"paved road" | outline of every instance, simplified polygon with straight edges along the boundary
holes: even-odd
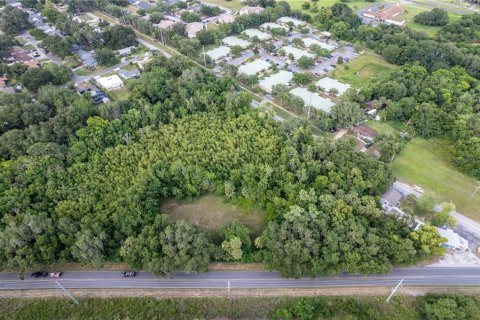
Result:
[[[189,274],[175,273],[171,279],[158,278],[150,274],[141,272],[134,278],[122,278],[120,272],[105,271],[83,272],[66,272],[58,280],[65,288],[219,288],[226,288],[228,280],[232,289],[239,288],[295,288],[318,287],[348,287],[395,286],[403,277],[405,286],[480,286],[480,268],[406,268],[402,269],[395,269],[392,273],[385,275],[357,276],[347,275],[332,277],[318,277],[314,279],[305,277],[300,279],[283,279],[277,272],[213,272],[198,274]],[[59,288],[53,279],[33,279],[27,275],[25,280],[19,280],[16,274],[9,273],[0,273],[0,290],[17,289],[40,289]]]

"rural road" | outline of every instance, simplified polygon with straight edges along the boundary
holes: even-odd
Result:
[[[337,287],[355,287],[394,286],[403,278],[403,286],[480,286],[480,268],[406,268],[396,269],[388,275],[371,275],[367,276],[345,275],[330,277],[318,277],[314,279],[306,277],[299,279],[283,279],[278,272],[215,272],[188,274],[174,273],[172,279],[157,278],[153,275],[140,271],[135,278],[121,278],[121,272],[109,271],[75,272],[65,272],[58,280],[66,289],[101,288],[187,288],[198,288],[221,289],[226,288],[229,280],[231,289],[250,288],[306,288]],[[0,273],[0,295],[2,290],[27,289],[58,289],[54,279],[35,279],[26,274],[24,280],[20,280],[15,273]]]

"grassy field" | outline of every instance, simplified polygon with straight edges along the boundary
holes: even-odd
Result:
[[[255,235],[259,235],[264,227],[264,214],[256,210],[247,210],[232,204],[225,203],[221,197],[215,196],[204,196],[190,202],[182,200],[168,200],[163,203],[161,207],[161,212],[167,214],[174,220],[185,220],[193,224],[202,226],[212,230],[227,222],[236,220],[240,221],[250,228]]]
[[[206,0],[208,1],[203,1],[205,2],[230,9],[235,10],[237,10],[247,5],[242,1],[240,0],[224,1],[226,0]]]
[[[434,192],[441,197],[443,201],[453,201],[459,212],[477,221],[480,221],[480,191],[473,196],[472,195],[479,183],[475,180],[459,172],[449,163],[447,154],[449,146],[448,142],[438,139],[433,139],[427,140],[419,138],[414,138],[394,161],[392,167],[395,175],[402,181],[412,184],[416,184],[428,191]]]
[[[372,2],[362,1],[352,0],[354,1],[349,1],[348,4],[352,9],[357,9],[355,10],[361,9],[370,5],[372,5]],[[302,9],[302,4],[306,2],[310,3],[311,7],[313,6],[313,2],[312,1],[304,0],[286,0],[290,5],[292,9]],[[319,1],[317,6],[320,7],[330,7],[334,4],[342,1],[336,0],[322,0],[320,1]],[[389,1],[380,0],[375,2],[376,3],[389,3]],[[304,10],[304,12],[308,13],[310,11],[308,10]]]
[[[337,67],[333,72],[333,76],[338,79],[359,88],[367,84],[380,80],[387,75],[391,71],[397,67],[388,63],[380,56],[370,52],[366,52],[366,53],[341,66]]]
[[[38,320],[49,319],[178,319],[270,319],[275,311],[282,308],[293,312],[300,299],[313,309],[307,312],[313,316],[294,319],[379,319],[402,320],[406,319],[413,320],[420,319],[419,308],[423,298],[395,296],[390,303],[386,304],[384,296],[371,296],[369,297],[325,297],[305,298],[271,297],[256,298],[250,297],[229,299],[223,298],[164,298],[157,299],[152,297],[144,298],[79,298],[79,307],[66,298],[40,298],[0,299],[0,319],[34,319]],[[293,319],[283,313],[274,319]]]
[[[405,8],[406,12],[398,16],[403,18],[407,21],[406,25],[412,29],[417,31],[424,32],[428,35],[433,37],[443,27],[431,26],[427,26],[421,25],[415,22],[414,21],[414,17],[418,14],[425,11],[430,11],[431,8],[423,6],[420,4],[415,4],[413,5],[402,3],[402,6]],[[460,19],[461,15],[450,12],[448,12],[449,18],[449,22],[456,21]]]
[[[115,101],[128,100],[129,96],[130,96],[130,92],[127,88],[123,87],[122,88],[115,90],[109,91],[108,94],[111,99],[111,100]]]
[[[369,120],[364,124],[378,131],[379,133],[384,134],[393,134],[393,135],[398,133],[398,130],[396,129],[391,125],[387,122],[384,122],[372,120]]]

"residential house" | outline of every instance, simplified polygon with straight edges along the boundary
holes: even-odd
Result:
[[[261,13],[264,9],[263,7],[257,6],[247,6],[245,7],[244,7],[239,10],[239,14],[241,15],[252,14],[257,14]]]
[[[235,17],[233,15],[227,13],[219,15],[218,19],[218,23],[233,23],[235,21]]]
[[[404,194],[403,194],[397,189],[393,186],[391,186],[382,196],[381,198],[384,205],[390,207],[398,207],[401,201],[404,197]]]
[[[117,50],[117,51],[120,56],[125,56],[130,55],[135,48],[135,46],[131,46],[129,47],[124,48]]]
[[[126,80],[131,79],[136,79],[140,78],[140,71],[137,69],[128,70],[124,69],[119,69],[118,72],[119,76]]]
[[[469,251],[469,245],[468,240],[465,239],[452,230],[450,229],[437,228],[438,231],[440,235],[441,236],[447,239],[447,241],[446,242],[442,244],[442,246],[448,249],[463,251]]]
[[[137,1],[135,5],[140,9],[147,10],[151,9],[153,6],[152,4],[145,2],[141,1]]]
[[[84,67],[91,68],[97,66],[97,63],[94,56],[94,52],[92,51],[87,51],[77,47],[74,51],[75,55],[80,59]]]
[[[353,127],[352,131],[355,132],[360,139],[364,139],[371,142],[375,140],[376,136],[378,136],[379,132],[374,129],[363,125],[357,125]]]
[[[94,78],[98,84],[104,88],[109,91],[111,90],[115,90],[121,88],[124,84],[122,80],[116,75],[110,75],[112,76],[102,77],[96,77]]]
[[[175,23],[174,21],[168,20],[162,20],[157,24],[152,25],[154,26],[161,29],[167,30],[172,28]]]
[[[186,30],[188,38],[195,38],[197,33],[202,30],[203,30],[203,23],[199,22],[194,22],[186,24]]]

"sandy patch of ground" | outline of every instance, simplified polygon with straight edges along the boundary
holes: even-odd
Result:
[[[445,256],[441,258],[436,262],[427,266],[431,267],[480,267],[480,260],[477,256],[470,252],[450,251],[445,254]]]

